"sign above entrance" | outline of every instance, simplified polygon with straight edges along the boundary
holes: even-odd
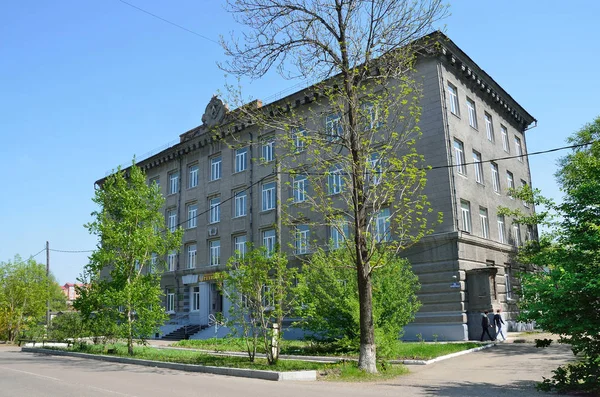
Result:
[[[200,277],[196,274],[192,274],[190,275],[186,275],[182,276],[182,283],[185,285],[194,284],[198,283],[198,278]]]

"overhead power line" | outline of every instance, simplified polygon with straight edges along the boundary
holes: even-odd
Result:
[[[34,258],[38,255],[46,250],[45,246],[44,248],[40,250],[40,251],[33,255],[30,255],[29,259],[33,259]]]
[[[117,0],[122,3],[127,5],[137,10],[153,17],[171,25],[202,38],[209,41],[219,45],[220,43],[210,38],[187,28],[164,18],[148,11],[128,2],[121,0]]]
[[[49,249],[49,251],[63,253],[87,253],[95,251],[93,250],[65,250]]]

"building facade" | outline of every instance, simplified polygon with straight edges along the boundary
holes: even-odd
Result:
[[[525,132],[536,120],[449,39],[438,33],[439,46],[436,51],[418,58],[415,77],[422,83],[422,114],[419,124],[422,136],[415,146],[432,168],[428,173],[426,193],[434,211],[443,213],[443,221],[435,227],[434,232],[403,253],[410,261],[422,285],[419,297],[423,304],[414,321],[405,328],[404,339],[416,339],[418,334],[425,339],[464,340],[480,337],[480,311],[501,308],[511,326],[516,316],[514,286],[519,268],[512,258],[516,247],[535,236],[535,230],[514,224],[497,213],[498,206],[534,211],[507,194],[508,188],[531,184]],[[286,252],[298,254],[298,231],[282,224],[281,202],[300,200],[305,192],[294,184],[303,182],[274,171],[277,157],[286,155],[277,144],[278,131],[246,125],[215,96],[207,106],[201,125],[181,135],[180,142],[138,163],[148,176],[149,183],[157,183],[165,199],[165,220],[169,228],[180,226],[186,229],[180,253],[169,253],[161,283],[165,291],[165,308],[172,316],[173,324],[208,324],[211,314],[226,313],[228,304],[220,294],[214,281],[215,272],[224,270],[229,257],[250,243],[270,249],[277,244]],[[300,108],[311,101],[310,87],[264,106],[275,107],[291,103]],[[303,230],[306,240],[328,241],[336,238],[331,229],[321,228],[315,230]],[[217,139],[213,131],[220,129],[233,139]],[[247,106],[263,107],[258,100]]]

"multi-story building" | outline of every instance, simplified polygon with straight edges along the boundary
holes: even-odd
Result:
[[[525,132],[536,120],[512,98],[509,94],[447,37],[436,32],[440,45],[435,52],[418,57],[415,74],[422,84],[423,95],[420,127],[422,135],[416,147],[431,167],[425,192],[434,210],[443,213],[443,220],[433,232],[403,254],[409,258],[422,286],[419,296],[423,304],[414,321],[405,328],[405,339],[415,339],[418,333],[425,338],[437,337],[441,340],[461,340],[477,338],[480,332],[480,312],[486,309],[502,308],[510,325],[514,321],[516,310],[513,288],[517,266],[512,257],[516,246],[535,236],[535,231],[516,224],[498,214],[498,206],[534,211],[507,194],[509,188],[531,183]],[[138,163],[146,172],[150,183],[157,182],[166,199],[165,218],[169,229],[181,224],[185,230],[183,246],[179,253],[172,252],[165,259],[167,264],[161,283],[165,291],[165,307],[180,323],[207,324],[210,314],[225,311],[227,305],[214,283],[215,272],[223,270],[228,259],[237,250],[244,250],[247,242],[271,248],[277,244],[291,253],[298,232],[282,225],[281,203],[304,193],[304,188],[293,189],[294,184],[302,182],[273,171],[276,157],[285,155],[276,144],[278,131],[259,129],[235,117],[215,96],[207,106],[202,125],[180,135],[180,142]],[[311,98],[311,87],[264,105],[275,107],[291,103],[300,107]],[[306,230],[306,238],[328,241],[336,237],[330,229]],[[228,145],[213,134],[221,128],[225,129],[245,145]],[[247,106],[263,106],[259,100]]]

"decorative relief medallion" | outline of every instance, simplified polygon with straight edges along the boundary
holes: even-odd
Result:
[[[224,117],[228,110],[226,105],[223,102],[223,101],[216,96],[213,96],[210,101],[206,108],[204,115],[202,116],[202,120],[203,124],[209,127],[212,127],[221,123]]]

